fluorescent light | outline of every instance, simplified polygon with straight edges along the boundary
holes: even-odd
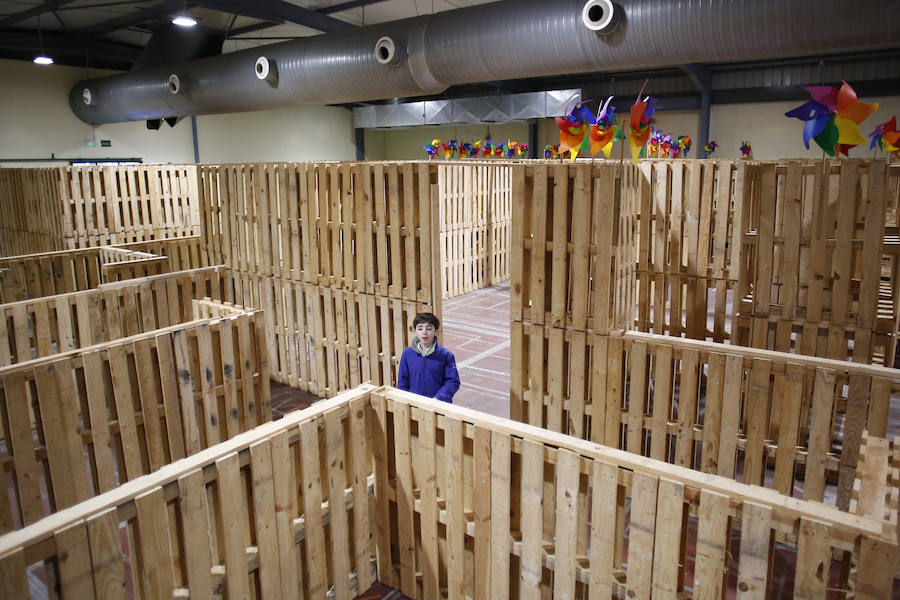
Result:
[[[51,57],[41,55],[34,58],[33,63],[41,65],[49,65],[55,63]]]
[[[196,25],[197,21],[193,18],[189,16],[178,16],[172,19],[172,23],[178,26],[185,27],[192,27]]]

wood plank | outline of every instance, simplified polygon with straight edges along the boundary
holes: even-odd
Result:
[[[746,500],[742,505],[741,526],[741,538],[738,571],[737,596],[738,600],[764,600],[767,596],[767,586],[772,544],[772,508]]]
[[[324,600],[327,592],[327,571],[322,509],[323,494],[322,489],[322,476],[320,468],[318,430],[316,421],[305,421],[300,424],[300,433],[302,468],[302,479],[306,536],[306,553],[308,565],[308,598]]]
[[[344,428],[340,410],[333,410],[325,413],[326,460],[329,496],[328,500],[330,521],[331,557],[334,590],[337,597],[351,597],[350,588],[350,564],[349,557],[350,541],[347,515],[344,505],[344,496],[347,486],[347,479],[345,467],[346,451],[344,444]]]
[[[374,525],[376,548],[376,562],[379,581],[392,587],[396,587],[396,579],[393,572],[391,553],[389,501],[391,490],[388,480],[388,465],[386,400],[383,395],[371,394],[370,399],[373,411],[373,418],[369,433],[372,440],[372,453],[374,465],[375,479]]]
[[[765,469],[764,443],[766,438],[769,397],[769,380],[771,369],[770,361],[759,359],[754,359],[749,378],[749,387],[746,399],[747,404],[745,408],[746,420],[746,436],[744,468],[744,482],[756,485],[761,485]]]
[[[26,598],[30,597],[29,585],[24,557],[24,551],[20,548],[1,557],[0,558],[0,587],[13,598]]]
[[[295,539],[293,522],[298,512],[296,471],[292,455],[296,452],[289,447],[289,433],[283,430],[271,437],[271,456],[274,478],[273,492],[274,498],[274,522],[277,535],[277,552],[280,575],[281,597],[290,599],[303,597],[302,570],[298,568],[300,557]]]
[[[568,289],[566,280],[568,273],[568,241],[569,237],[568,226],[570,219],[568,213],[568,167],[562,163],[553,167],[552,175],[553,187],[553,205],[552,209],[553,217],[552,249],[551,316],[550,326],[557,327],[566,327],[567,302],[566,293]],[[577,212],[572,214],[585,214]],[[585,218],[584,223],[589,223]],[[574,271],[580,273],[585,271]]]
[[[206,487],[201,469],[195,469],[180,476],[178,480],[179,490],[179,506],[182,522],[183,539],[186,545],[184,553],[187,583],[191,595],[200,598],[213,597],[213,585],[211,572],[210,539],[210,526]]]
[[[672,346],[663,345],[656,348],[654,378],[652,424],[650,451],[650,456],[657,460],[666,460],[666,454],[668,445],[667,424],[671,409],[672,353]]]
[[[157,600],[166,600],[171,599],[174,587],[173,554],[169,536],[170,527],[167,518],[165,501],[162,488],[158,487],[153,490],[140,494],[134,498],[137,511],[137,521],[140,534],[141,560],[138,570],[144,598]]]
[[[684,486],[680,483],[660,477],[658,484],[656,506],[656,526],[653,553],[652,576],[652,594],[657,597],[676,597],[681,586],[679,569],[681,560],[680,554],[684,509]]]
[[[511,540],[510,531],[510,496],[512,485],[510,472],[511,444],[509,436],[492,430],[491,435],[491,546],[490,569],[491,598],[509,598]]]
[[[43,517],[40,483],[41,479],[38,475],[37,462],[32,433],[32,421],[30,415],[29,399],[30,395],[23,372],[14,372],[3,375],[3,387],[6,404],[5,408],[10,430],[8,441],[11,447],[15,468],[15,482],[17,489],[20,509],[23,522],[27,525],[39,520]]]
[[[632,478],[629,547],[628,545],[627,596],[631,598],[649,600],[651,589],[651,578],[649,574],[653,573],[654,559],[654,535],[656,528],[658,478],[641,473],[635,472]]]
[[[527,439],[522,441],[522,465],[521,498],[523,507],[536,507],[522,511],[521,519],[522,541],[520,559],[520,597],[524,600],[541,598],[542,562],[543,553],[542,546],[542,511],[535,508],[542,506],[544,451],[544,445]]]
[[[246,549],[250,540],[245,538],[245,525],[242,519],[224,517],[222,525],[222,536],[224,547],[220,551],[224,558],[226,590],[229,597],[245,598],[249,597],[249,578],[247,570]],[[227,493],[226,490],[238,490],[242,484],[241,480],[239,458],[235,451],[215,461],[219,491],[218,497],[219,507],[221,515],[247,515],[243,500],[243,494]]]
[[[366,430],[366,425],[371,419],[371,415],[367,414],[367,400],[361,397],[357,397],[350,400],[350,439],[353,469],[351,482],[354,502],[353,513],[353,533],[354,561],[356,572],[358,590],[367,590],[374,584],[375,580],[371,564],[374,553],[373,540],[373,525],[368,488],[368,478],[372,470],[371,465],[370,443]],[[286,493],[290,494],[291,487]]]
[[[492,551],[491,494],[491,433],[488,428],[476,427],[473,438],[473,513],[475,530],[474,535],[474,599],[491,599],[491,555]]]
[[[129,371],[127,349],[122,345],[108,347],[107,352],[113,389],[122,450],[124,455],[125,480],[130,480],[144,474],[134,409],[133,389]]]
[[[251,474],[251,490],[254,509],[256,539],[259,561],[258,575],[261,597],[277,599],[282,598],[282,585],[280,548],[276,518],[276,511],[274,485],[274,470],[272,462],[272,446],[269,440],[262,440],[250,446]],[[291,469],[283,469],[284,465],[279,465],[279,474]],[[223,490],[224,493],[236,493],[236,490]]]
[[[591,479],[592,494],[591,527],[591,542],[589,596],[590,600],[606,600],[610,598],[615,588],[614,569],[614,562],[616,538],[616,514],[618,479],[618,468],[614,465],[595,460],[593,464]]]
[[[127,591],[124,567],[122,556],[122,542],[116,508],[111,508],[87,519],[87,526],[94,583],[97,599],[119,600],[127,595]]]
[[[830,527],[825,523],[806,517],[801,517],[797,545],[797,560],[794,585],[794,598],[808,600],[824,598],[827,593],[828,575],[830,571],[831,559]]]
[[[820,501],[824,498],[825,482],[825,464],[831,443],[832,426],[831,421],[835,390],[835,376],[833,372],[823,369],[816,369],[812,402],[812,411],[808,443],[803,495],[803,499]]]
[[[80,521],[59,531],[54,534],[59,572],[59,585],[63,598],[93,598],[95,595],[87,527],[85,522]],[[10,590],[4,587],[5,593]]]
[[[102,351],[85,352],[82,356],[82,361],[85,382],[94,461],[96,467],[100,493],[108,491],[119,485],[116,477],[117,469],[113,456],[107,393],[105,382]]]
[[[703,488],[700,495],[694,583],[694,595],[698,600],[720,598],[724,595],[728,536],[727,528],[729,507],[729,497]]]
[[[778,433],[776,457],[773,487],[780,492],[789,496],[793,494],[795,451],[799,441],[799,433],[805,374],[805,369],[799,365],[787,364],[782,392],[782,396],[784,409]]]
[[[444,418],[444,444],[446,460],[446,488],[447,534],[446,558],[447,564],[447,591],[449,600],[462,600],[466,597],[465,554],[465,541],[467,526],[467,520],[464,513],[463,450],[463,425],[461,421],[451,418]]]
[[[555,547],[553,589],[553,598],[572,599],[576,597],[576,550],[578,522],[577,500],[579,496],[580,458],[576,453],[560,448],[557,452],[556,477],[556,498]]]

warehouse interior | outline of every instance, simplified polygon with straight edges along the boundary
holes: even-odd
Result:
[[[0,378],[0,596],[31,598],[173,597],[270,598],[900,598],[900,138],[900,6],[897,2],[683,0],[0,0]],[[462,385],[450,404],[397,388],[400,357],[414,336],[413,317],[425,311],[441,318],[440,343],[454,353]],[[466,143],[493,148],[465,158]],[[611,137],[594,144],[604,122]]]

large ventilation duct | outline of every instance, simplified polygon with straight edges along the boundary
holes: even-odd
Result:
[[[895,47],[900,37],[900,3],[895,0],[753,0],[587,0],[507,0],[425,16],[297,40],[169,66],[161,66],[77,83],[70,92],[70,105],[79,118],[90,123],[99,123],[269,109],[305,104],[330,104],[436,94],[455,84],[611,70],[641,69],[688,63],[715,63]]]

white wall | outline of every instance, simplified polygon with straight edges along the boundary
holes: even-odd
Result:
[[[352,122],[352,111],[340,107],[305,106],[289,109],[217,115],[205,115],[197,118],[200,162],[208,163],[231,162],[248,162],[351,161],[356,159],[355,135]]]
[[[190,118],[183,119],[173,127],[163,124],[158,131],[147,130],[144,121],[99,125],[96,130],[97,147],[84,147],[83,141],[92,137],[92,127],[76,118],[67,104],[70,87],[82,79],[104,76],[112,72],[55,65],[39,66],[29,62],[0,59],[0,81],[4,81],[0,95],[0,158],[49,158],[52,154],[59,158],[116,158],[137,157],[148,163],[194,163],[193,139]],[[200,162],[304,161],[309,160],[355,160],[355,145],[351,110],[330,107],[299,107],[282,110],[197,117]],[[68,164],[62,161],[37,163],[0,162],[0,167]],[[110,139],[112,147],[99,147],[100,139]]]
[[[85,147],[83,142],[92,138],[92,127],[75,117],[68,105],[68,94],[71,87],[83,78],[104,76],[112,72],[55,65],[39,66],[29,62],[0,59],[0,80],[4,81],[0,101],[0,158],[48,158],[53,154],[57,157],[70,158],[141,157],[146,162],[169,162],[176,163],[193,162],[193,148],[189,121],[180,123],[174,129],[165,125],[158,131],[147,130],[144,121],[101,125],[96,128],[97,147]],[[100,139],[110,139],[112,146],[104,149],[98,144]],[[35,166],[21,163],[0,163],[0,166]],[[37,163],[47,165],[64,163]]]

